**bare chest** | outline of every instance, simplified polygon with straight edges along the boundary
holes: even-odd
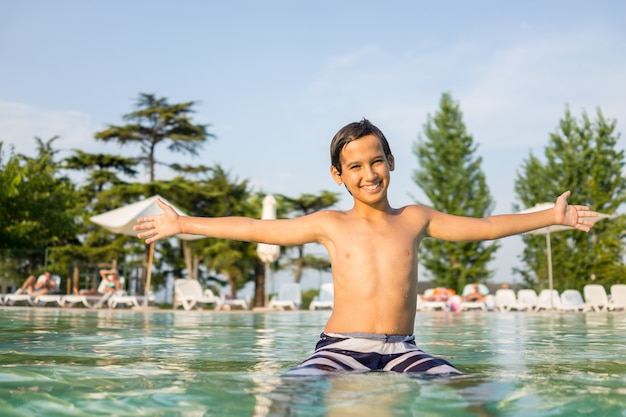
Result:
[[[343,266],[360,269],[367,267],[378,269],[383,268],[412,268],[417,258],[417,235],[401,224],[390,223],[386,224],[372,224],[355,222],[355,223],[334,234],[333,250],[330,254],[333,266]]]

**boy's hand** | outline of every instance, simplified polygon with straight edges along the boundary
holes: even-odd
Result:
[[[182,232],[178,221],[180,217],[172,207],[159,200],[158,198],[157,203],[164,213],[161,215],[153,216],[149,216],[137,219],[137,224],[132,228],[137,231],[141,230],[145,230],[137,234],[137,237],[141,239],[146,238],[145,243],[151,243],[159,239],[174,235]]]
[[[590,211],[589,207],[580,205],[568,205],[567,200],[571,193],[570,191],[567,191],[558,197],[554,208],[556,214],[555,223],[572,227],[583,231],[588,232],[595,222],[585,219],[591,217],[597,217],[597,212]]]

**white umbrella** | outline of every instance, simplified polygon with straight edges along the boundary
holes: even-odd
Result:
[[[276,261],[280,254],[280,246],[260,243],[257,246],[257,254],[262,262],[265,264],[265,275],[267,282],[270,282],[270,263]],[[263,200],[262,218],[263,220],[270,219],[276,219],[276,199],[271,195],[267,195]],[[266,293],[266,300],[265,304],[267,305],[267,290]]]
[[[162,209],[158,206],[157,201],[159,199],[171,206],[180,215],[186,215],[184,212],[159,195],[155,195],[135,203],[131,204],[97,215],[90,218],[91,221],[101,226],[114,233],[135,236],[140,233],[132,229],[138,219],[142,217],[163,214]],[[151,272],[153,261],[154,243],[151,243],[149,249],[149,255],[145,288],[144,307],[148,302],[149,291],[151,279]],[[194,240],[202,238],[203,236],[184,234],[174,235],[183,240]]]
[[[553,301],[552,293],[553,289],[553,273],[552,268],[551,245],[551,233],[566,230],[577,230],[573,227],[561,225],[552,225],[526,232],[529,234],[545,234],[546,236],[547,255],[548,271],[548,275],[550,295],[550,302],[551,308]],[[532,207],[519,212],[520,214],[531,213],[553,208],[556,203],[539,203]],[[611,216],[607,214],[599,213],[597,217],[588,217],[585,219],[594,223]]]

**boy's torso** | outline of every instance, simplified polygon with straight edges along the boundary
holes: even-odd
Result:
[[[336,214],[337,221],[330,225],[327,232],[328,241],[325,245],[329,252],[332,268],[334,287],[334,309],[324,331],[340,333],[359,332],[382,334],[411,335],[413,331],[417,296],[417,251],[425,225],[419,206],[410,206],[371,218],[356,217],[350,212]]]

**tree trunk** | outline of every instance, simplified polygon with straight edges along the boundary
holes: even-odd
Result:
[[[296,283],[300,283],[302,277],[304,266],[304,253],[303,255],[304,249],[304,247],[305,246],[301,245],[297,247],[298,251],[298,256],[299,254],[296,264],[296,268],[294,278],[294,282]]]
[[[234,275],[229,274],[228,277],[229,284],[230,290],[230,294],[233,299],[235,299],[236,298],[236,294],[238,289],[236,281],[236,276]]]
[[[190,279],[197,279],[194,276],[192,262],[192,258],[191,249],[186,242],[182,242],[182,246],[185,264],[187,271],[187,277]]]
[[[255,265],[255,288],[254,303],[254,307],[265,307],[265,292],[266,280],[267,278],[265,274],[265,264],[259,261]]]

